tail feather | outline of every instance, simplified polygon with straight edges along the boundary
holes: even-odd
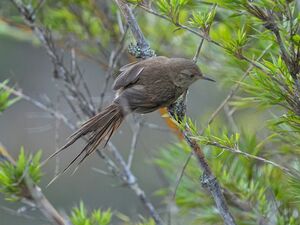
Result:
[[[113,103],[101,112],[91,118],[87,121],[74,133],[68,138],[69,140],[65,145],[51,155],[47,160],[48,160],[63,151],[78,140],[80,138],[86,135],[89,135],[87,143],[83,149],[68,165],[62,172],[63,174],[67,170],[83,155],[83,156],[79,161],[78,166],[83,162],[86,157],[96,150],[96,149],[102,142],[105,146],[113,134],[121,124],[124,118],[124,114],[123,114],[121,106]]]

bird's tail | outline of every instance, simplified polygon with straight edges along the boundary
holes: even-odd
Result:
[[[66,171],[73,163],[81,157],[78,163],[78,165],[82,163],[86,158],[88,156],[95,151],[98,146],[102,143],[104,143],[104,147],[106,145],[112,135],[117,129],[121,124],[124,118],[124,114],[122,111],[122,107],[117,104],[113,103],[96,115],[87,121],[74,133],[69,137],[69,141],[63,146],[49,157],[49,159],[55,156],[67,148],[75,142],[80,138],[86,135],[89,135],[87,139],[87,144],[83,149],[68,165],[62,172],[62,173]]]

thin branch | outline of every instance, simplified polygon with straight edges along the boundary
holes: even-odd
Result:
[[[126,20],[128,24],[137,43],[138,50],[140,54],[139,53],[138,57],[145,58],[151,57],[155,54],[154,53],[151,49],[149,44],[146,39],[141,30],[130,7],[123,1],[125,0],[115,0],[115,1]]]
[[[239,154],[244,156],[248,158],[254,159],[261,162],[273,165],[273,166],[278,168],[289,174],[294,175],[295,175],[290,169],[272,161],[259,156],[256,156],[240,150],[241,149],[236,148],[232,148],[227,146],[225,146],[217,142],[209,141],[205,144],[217,147],[222,149],[226,151],[229,151],[235,154]]]
[[[157,124],[146,122],[142,122],[142,125],[145,127],[147,127],[151,129],[155,129],[162,132],[169,131],[170,131],[170,129],[162,126],[157,125]]]
[[[34,10],[33,11],[28,7],[27,7],[19,0],[10,0],[16,7],[24,19],[24,21],[31,29],[35,34],[45,49],[53,64],[54,68],[54,78],[62,80],[65,88],[66,88],[78,103],[81,107],[82,112],[87,114],[90,116],[94,115],[95,111],[93,107],[88,101],[79,89],[78,85],[75,84],[74,78],[71,73],[67,70],[62,61],[62,57],[57,54],[55,46],[52,40],[52,36],[48,31],[43,28],[36,25],[35,20],[35,15],[33,14]]]
[[[26,211],[26,207],[24,206],[16,210],[14,209],[2,206],[0,206],[0,209],[14,216],[22,217],[29,220],[40,220],[45,223],[46,222],[47,222],[49,221],[43,218],[38,218],[31,216],[28,215],[24,213]]]
[[[37,107],[47,112],[52,116],[63,122],[63,123],[69,125],[67,126],[74,130],[75,128],[75,127],[64,115],[53,109],[38,101],[23,93],[22,92],[21,90],[16,90],[4,84],[3,84],[2,88],[14,95],[31,103]]]
[[[132,174],[129,168],[117,149],[116,149],[114,145],[112,145],[110,141],[108,144],[109,148],[117,162],[124,168],[123,173],[124,171],[123,181],[129,186],[131,190],[133,190],[147,209],[157,225],[162,225],[164,224],[158,213],[152,204],[147,197],[144,191],[141,189],[136,181],[136,177]]]
[[[193,155],[193,152],[191,152],[186,159],[182,168],[180,171],[181,171],[177,179],[176,179],[174,191],[172,197],[174,199],[175,199],[179,185],[183,177],[185,171]]]
[[[128,28],[128,26],[126,26],[126,28],[123,34],[120,42],[117,46],[116,49],[111,52],[109,59],[109,63],[105,78],[104,86],[100,95],[100,103],[98,108],[99,112],[103,106],[105,98],[108,88],[109,81],[111,80],[114,71],[121,58],[121,56],[123,52],[125,49],[125,44]]]
[[[141,121],[137,121],[134,125],[133,123],[133,129],[132,127],[133,132],[131,144],[130,153],[129,153],[127,166],[130,168],[131,168],[132,163],[134,154],[136,150],[138,138],[139,135],[142,127],[142,123]]]
[[[199,45],[196,52],[194,58],[193,56],[193,61],[196,62],[197,62],[200,52],[201,49],[203,45],[204,41],[204,40],[202,37],[199,43]]]

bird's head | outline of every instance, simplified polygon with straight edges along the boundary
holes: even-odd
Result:
[[[174,83],[178,86],[180,87],[187,88],[196,81],[201,79],[210,81],[215,82],[215,80],[203,75],[203,74],[199,68],[196,64],[196,63],[191,60],[185,59],[178,59],[177,71],[177,75],[174,79]]]

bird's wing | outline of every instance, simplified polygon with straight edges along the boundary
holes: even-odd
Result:
[[[130,84],[135,83],[138,79],[139,76],[144,69],[144,66],[139,63],[133,63],[124,66],[120,69],[121,73],[120,74],[116,79],[113,85],[113,90],[117,90],[124,87],[128,86]]]
[[[126,70],[128,70],[128,68],[132,67],[138,63],[140,62],[138,61],[134,62],[133,62],[125,65],[120,68],[119,71],[122,72]]]
[[[136,82],[141,74],[143,70],[151,64],[154,66],[160,64],[165,64],[168,60],[168,58],[164,56],[156,56],[158,57],[154,57],[144,60],[128,64],[120,68],[120,74],[116,79],[113,85],[113,90],[117,90],[125,87]]]

